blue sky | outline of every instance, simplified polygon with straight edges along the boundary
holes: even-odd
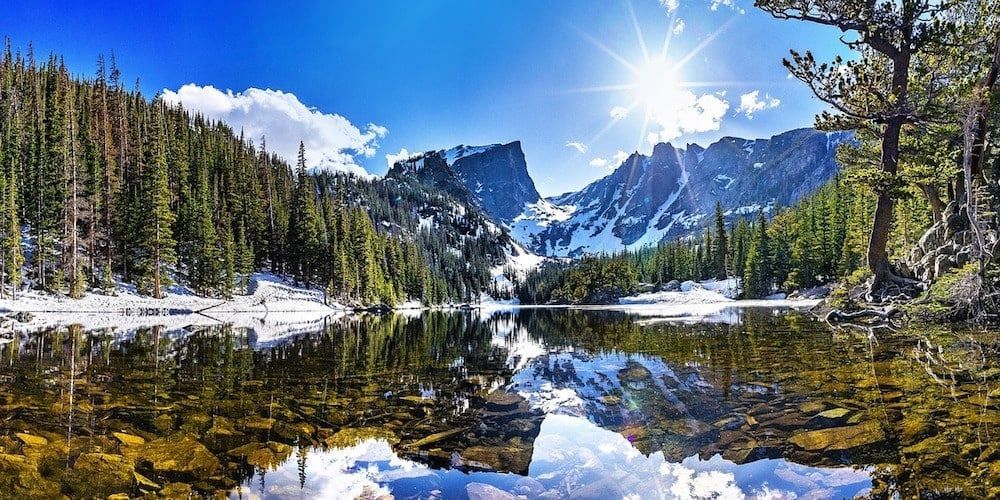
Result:
[[[780,21],[754,9],[750,0],[701,0],[660,0],[545,2],[522,0],[498,2],[442,1],[287,2],[247,2],[239,7],[216,1],[145,2],[51,2],[8,0],[0,25],[0,32],[21,48],[33,41],[37,52],[63,54],[73,74],[92,76],[97,54],[114,52],[128,81],[139,78],[142,90],[150,95],[168,88],[170,99],[235,122],[252,136],[265,133],[279,151],[302,135],[316,155],[310,161],[382,174],[387,168],[386,155],[470,144],[522,141],[530,171],[543,195],[577,189],[617,167],[615,154],[651,150],[651,140],[706,144],[722,136],[765,137],[792,128],[810,126],[821,105],[800,82],[790,80],[780,62],[790,48],[813,50],[822,61],[839,53],[836,31],[793,21]],[[637,26],[652,60],[657,60],[667,33],[674,30],[665,63],[645,64]],[[612,119],[612,108],[637,104],[627,115]],[[605,91],[580,91],[597,87],[616,87]]]

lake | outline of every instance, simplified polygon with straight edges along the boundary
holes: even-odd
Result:
[[[623,310],[537,309],[485,312],[427,312],[405,315],[354,315],[328,319],[307,331],[262,337],[253,327],[203,326],[85,331],[77,325],[15,336],[0,347],[0,497],[215,494],[235,498],[686,498],[789,498],[997,496],[1000,492],[1000,343],[997,334],[926,327],[892,330],[834,329],[804,313],[769,308],[727,309],[708,317],[666,317]]]

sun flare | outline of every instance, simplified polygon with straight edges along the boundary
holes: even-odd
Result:
[[[665,107],[672,101],[678,86],[678,76],[673,66],[667,60],[653,60],[640,67],[637,73],[634,90],[634,100],[641,105],[645,106],[647,112],[652,112]]]

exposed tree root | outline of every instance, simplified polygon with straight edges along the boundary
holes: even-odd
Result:
[[[831,311],[826,315],[825,320],[831,324],[852,324],[869,327],[874,325],[885,324],[891,324],[892,321],[904,315],[904,311],[893,306],[889,306],[882,310],[876,309],[863,309],[858,311],[846,312],[838,309]]]

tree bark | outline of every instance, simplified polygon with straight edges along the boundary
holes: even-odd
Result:
[[[904,30],[904,42],[891,59],[893,64],[892,90],[897,99],[895,112],[887,118],[882,138],[880,163],[882,172],[890,179],[895,177],[898,169],[900,136],[909,105],[908,89],[909,67],[911,55],[907,45],[911,34],[909,30]],[[879,190],[867,255],[868,264],[874,278],[870,290],[875,291],[883,287],[890,282],[899,280],[892,271],[887,254],[887,245],[892,223],[892,216],[894,201],[890,186],[882,186]]]
[[[970,162],[971,171],[973,176],[973,181],[978,181],[982,180],[984,170],[982,165],[986,144],[987,126],[986,122],[988,113],[985,109],[977,115],[975,126],[975,137],[972,147]],[[1000,36],[995,42],[993,58],[986,76],[983,82],[983,88],[986,95],[983,97],[988,103],[993,89],[1000,77]]]
[[[939,195],[937,187],[930,184],[920,184],[919,186],[924,194],[928,202],[932,212],[933,222],[936,223],[942,221],[942,216],[945,206]]]

